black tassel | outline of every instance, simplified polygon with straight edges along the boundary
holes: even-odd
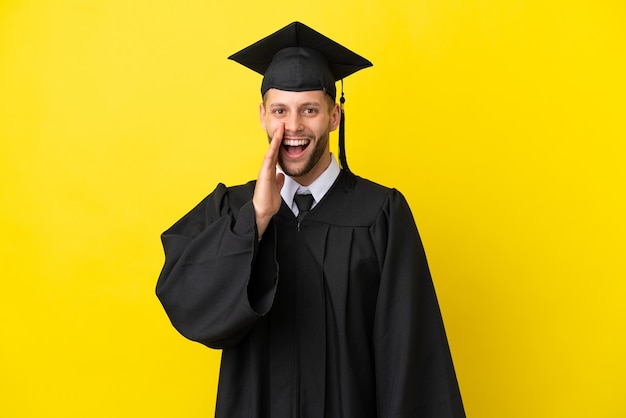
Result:
[[[350,189],[355,185],[356,181],[356,177],[350,170],[348,166],[345,148],[345,114],[344,107],[345,99],[343,89],[343,78],[341,81],[341,89],[340,108],[341,116],[338,135],[339,137],[339,157],[340,165],[346,175],[344,177],[344,187],[347,192]]]
[[[339,137],[339,157],[341,168],[348,172],[350,172],[347,162],[345,147],[345,115],[344,106],[345,100],[342,85],[342,94],[340,100],[340,108],[341,116],[338,135]],[[343,79],[342,82],[343,85]]]

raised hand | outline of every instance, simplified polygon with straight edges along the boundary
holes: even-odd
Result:
[[[284,183],[284,174],[276,172],[276,166],[284,132],[284,124],[280,123],[274,133],[269,148],[264,158],[257,180],[253,197],[253,203],[255,211],[256,221],[259,238],[263,235],[272,217],[279,211],[281,203],[281,197],[280,192]]]

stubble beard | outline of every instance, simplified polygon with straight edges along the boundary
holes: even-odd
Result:
[[[301,168],[287,166],[284,162],[283,156],[279,152],[278,162],[284,173],[291,177],[299,177],[308,174],[317,164],[325,153],[329,139],[329,132],[327,131],[319,137],[315,143],[313,151],[305,163]],[[268,138],[271,142],[271,137],[268,133]]]

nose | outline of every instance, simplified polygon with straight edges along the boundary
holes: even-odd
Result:
[[[302,119],[301,121],[301,116],[298,112],[294,112],[289,115],[289,116],[285,121],[285,131],[292,132],[297,132],[302,130],[303,128]]]

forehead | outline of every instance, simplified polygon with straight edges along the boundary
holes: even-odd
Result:
[[[332,100],[326,93],[321,90],[305,91],[299,92],[280,90],[271,88],[267,91],[264,97],[265,104],[270,106],[276,104],[297,106],[305,103],[312,104],[316,103],[319,104],[324,104],[328,103]]]

